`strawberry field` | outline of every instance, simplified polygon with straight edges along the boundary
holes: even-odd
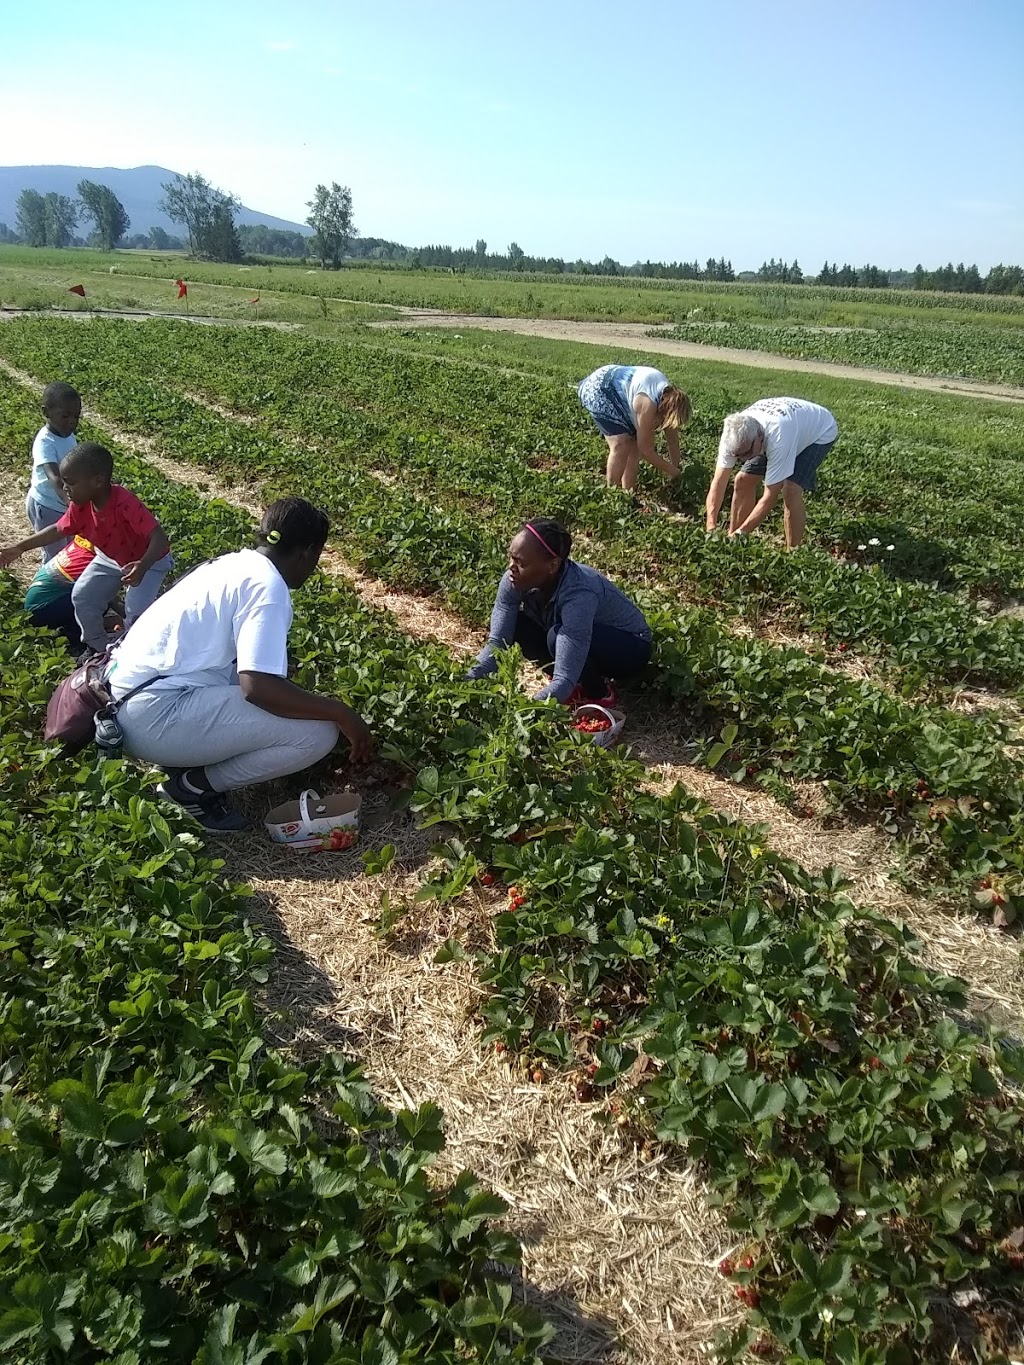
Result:
[[[416,819],[439,836],[417,903],[450,908],[452,932],[429,945],[437,966],[470,967],[477,986],[471,1028],[506,1083],[558,1087],[629,1141],[691,1163],[731,1238],[722,1271],[737,1306],[716,1344],[723,1357],[875,1364],[958,1359],[1019,1333],[1024,1242],[1024,1056],[1014,1029],[999,1034],[973,1019],[966,984],[933,968],[906,927],[848,899],[835,870],[812,871],[773,850],[769,831],[733,820],[680,787],[659,792],[636,754],[599,750],[556,709],[528,701],[509,661],[496,684],[463,682],[464,658],[407,634],[350,588],[325,575],[297,596],[293,646],[302,682],[349,698],[367,719]],[[705,766],[806,816],[878,827],[909,886],[939,895],[946,910],[1008,935],[1024,903],[1024,765],[1017,726],[1024,626],[1001,611],[1021,594],[1024,418],[988,404],[970,422],[935,404],[903,427],[871,396],[838,413],[846,450],[812,515],[812,545],[784,558],[767,536],[740,546],[705,536],[689,515],[701,501],[722,415],[756,396],[738,381],[686,376],[697,416],[687,438],[692,459],[670,503],[630,504],[598,484],[596,442],[558,365],[517,374],[361,334],[337,343],[266,331],[26,319],[0,327],[0,357],[37,382],[58,374],[81,389],[121,473],[171,531],[180,567],[237,546],[250,530],[246,513],[170,482],[138,448],[273,496],[296,491],[329,510],[335,548],[368,578],[448,607],[479,638],[511,533],[526,514],[560,515],[575,529],[579,557],[611,573],[645,604],[657,647],[644,699]],[[553,1348],[541,1317],[523,1305],[520,1249],[500,1225],[504,1204],[469,1174],[449,1181],[429,1169],[443,1142],[442,1113],[381,1105],[356,1056],[301,1062],[267,1044],[257,989],[276,969],[272,942],[246,926],[246,899],[130,764],[64,760],[39,740],[41,708],[65,661],[48,636],[24,629],[10,577],[3,576],[3,909],[0,1344],[14,1361],[532,1361]],[[0,453],[19,470],[38,419],[29,386],[0,376]],[[385,944],[418,914],[412,903],[382,906]],[[367,854],[367,871],[387,872],[388,847]],[[958,704],[966,684],[985,706]]]
[[[897,324],[879,328],[828,329],[817,327],[754,325],[731,321],[725,324],[689,323],[678,326],[674,333],[679,339],[711,345],[772,352],[779,355],[892,370],[902,373],[986,380],[1017,386],[1024,384],[1024,335],[1017,326],[991,326],[961,322],[911,326]]]

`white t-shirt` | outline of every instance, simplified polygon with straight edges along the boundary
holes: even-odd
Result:
[[[766,486],[783,482],[793,474],[797,456],[809,446],[834,442],[838,436],[837,422],[829,410],[815,403],[794,398],[782,397],[759,400],[742,411],[741,415],[754,417],[764,429],[764,454],[768,458],[764,481]],[[720,443],[717,468],[732,469],[738,458],[725,451]]]
[[[663,373],[649,366],[636,366],[627,383],[627,397],[631,409],[635,410],[635,400],[639,394],[644,394],[656,405],[660,402],[661,396],[670,382]]]
[[[44,467],[50,464],[58,465],[78,443],[73,433],[66,437],[59,436],[44,425],[34,439],[32,449],[31,496],[43,506],[55,510],[66,511],[68,505],[55,491],[50,483]]]
[[[252,671],[287,677],[287,635],[292,619],[291,595],[285,581],[267,556],[248,549],[221,557],[194,570],[161,597],[139,617],[115,653],[108,676],[115,699],[156,675],[164,675],[151,685],[155,691],[237,684],[239,671]]]

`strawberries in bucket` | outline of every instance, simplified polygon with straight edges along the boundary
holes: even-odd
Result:
[[[296,850],[309,851],[341,852],[351,848],[357,840],[361,799],[358,793],[348,791],[323,797],[311,789],[303,792],[297,801],[288,802],[272,810],[266,818],[266,827],[271,839]]]
[[[575,729],[582,734],[590,736],[592,742],[601,747],[608,747],[616,740],[624,725],[625,717],[623,712],[607,708],[601,705],[591,703],[582,705],[575,710],[572,723]]]

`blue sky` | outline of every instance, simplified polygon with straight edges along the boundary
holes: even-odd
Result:
[[[824,258],[895,265],[1024,260],[1024,0],[712,0],[633,4],[389,0],[386,4],[191,0],[154,8],[134,1],[0,0],[4,55],[0,100],[0,164],[158,165],[201,172],[254,208],[300,220],[314,184],[335,179],[351,186],[360,231],[411,243],[518,243],[529,252],[566,256],[674,259],[727,255],[739,269],[782,255],[816,271]]]

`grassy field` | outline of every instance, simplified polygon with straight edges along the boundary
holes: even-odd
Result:
[[[21,956],[2,984],[17,1019],[42,1019],[30,1066],[14,1073],[10,1162],[86,1140],[73,1125],[112,1125],[142,1170],[171,1122],[178,1156],[206,1132],[171,1109],[139,1127],[139,1094],[68,1091],[79,1050],[104,1037],[116,1075],[150,1064],[160,1084],[198,1048],[231,1060],[194,1102],[246,1106],[246,1160],[266,1173],[234,1172],[252,1209],[241,1210],[211,1156],[191,1156],[210,1215],[190,1221],[161,1193],[158,1263],[111,1272],[102,1239],[153,1241],[148,1204],[90,1206],[96,1253],[69,1235],[74,1186],[8,1201],[19,1236],[0,1240],[0,1289],[25,1273],[33,1243],[53,1230],[55,1273],[94,1276],[67,1302],[62,1331],[147,1350],[144,1326],[105,1324],[113,1302],[166,1273],[197,1340],[227,1313],[262,1347],[310,1302],[347,1347],[350,1316],[381,1359],[427,1360],[429,1335],[463,1332],[450,1359],[692,1364],[718,1328],[722,1358],[931,1364],[1014,1357],[1024,1321],[1017,1234],[1024,1221],[1024,977],[1014,920],[1024,911],[1024,623],[1024,410],[1017,406],[697,360],[664,363],[695,400],[683,476],[671,487],[645,473],[639,507],[602,485],[603,446],[575,398],[573,381],[611,356],[598,347],[476,331],[370,330],[362,306],[337,302],[359,280],[370,308],[414,288],[473,288],[535,308],[540,284],[342,272],[326,318],[311,285],[275,267],[273,296],[295,329],[215,329],[171,321],[65,320],[39,314],[0,323],[0,460],[23,479],[39,383],[64,377],[84,392],[90,434],[111,444],[120,472],[170,527],[180,568],[238,545],[261,501],[295,491],[327,508],[333,530],[323,578],[296,595],[295,659],[302,681],[353,700],[379,736],[382,760],[370,775],[347,770],[343,753],[317,781],[358,783],[375,813],[357,853],[297,861],[253,835],[222,852],[252,900],[218,900],[217,941],[191,946],[218,871],[173,842],[132,765],[77,766],[34,738],[54,662],[52,640],[25,638],[9,576],[2,577],[4,722],[0,744],[10,877],[39,862],[32,840],[60,806],[98,874],[72,945],[58,922],[70,892],[35,876],[5,929]],[[576,736],[560,708],[533,706],[510,671],[495,685],[464,682],[515,527],[539,512],[565,517],[585,559],[619,580],[648,610],[658,646],[649,676],[626,696],[628,752],[599,752]],[[815,398],[835,411],[842,436],[811,505],[808,546],[784,555],[776,524],[744,546],[704,535],[698,513],[724,414],[772,390]],[[386,1110],[373,1109],[350,1075],[336,1085],[343,1138],[313,1139],[296,1094],[334,1084],[329,1069],[285,1084],[264,1036],[286,1039],[311,1069],[339,1045],[361,1061]],[[102,1011],[90,1005],[81,942],[100,960],[109,906],[139,962],[157,962],[144,859],[175,858],[159,887],[166,943],[159,970],[102,974]],[[355,1168],[366,1246],[329,1245],[318,1160]],[[432,1203],[418,1168],[438,1149],[436,1113],[395,1119],[425,1101],[443,1108],[449,1145],[432,1180],[452,1181],[463,1164],[506,1201],[458,1187]],[[0,255],[0,293],[59,288],[64,259],[35,263]],[[246,294],[223,267],[195,267],[195,298],[235,319]],[[240,1219],[268,1244],[267,1291],[237,1302],[232,1285],[258,1256],[231,1240]],[[349,1146],[391,1126],[406,1145],[391,1184]],[[301,1272],[279,1246],[285,1171],[302,1187]],[[165,1017],[184,1020],[178,1048],[144,1024],[156,991]],[[154,271],[106,287],[161,290],[181,265],[152,261]],[[483,1261],[502,1253],[522,1271],[500,1287],[482,1288]],[[200,1037],[186,964],[211,964]],[[566,306],[583,309],[629,290],[585,285]],[[501,1246],[487,1223],[506,1208],[518,1249]],[[550,1320],[556,1339],[504,1303],[505,1292]],[[238,927],[246,913],[274,940],[275,958]],[[261,816],[275,791],[241,798]],[[17,522],[21,491],[14,477],[6,511]]]
[[[60,286],[83,282],[85,274],[96,281],[114,265],[125,284],[125,294],[140,296],[139,279],[171,280],[182,273],[195,285],[218,285],[270,293],[355,300],[362,303],[423,307],[490,316],[524,316],[616,321],[684,322],[697,310],[701,319],[866,327],[903,322],[981,322],[993,326],[1019,326],[1024,319],[1024,298],[750,284],[722,284],[622,278],[476,275],[453,276],[445,272],[374,269],[371,264],[327,274],[304,264],[243,267],[191,261],[172,253],[52,251],[0,246],[0,300],[17,302],[21,292],[34,286],[36,272],[45,271],[47,307],[60,299]]]

